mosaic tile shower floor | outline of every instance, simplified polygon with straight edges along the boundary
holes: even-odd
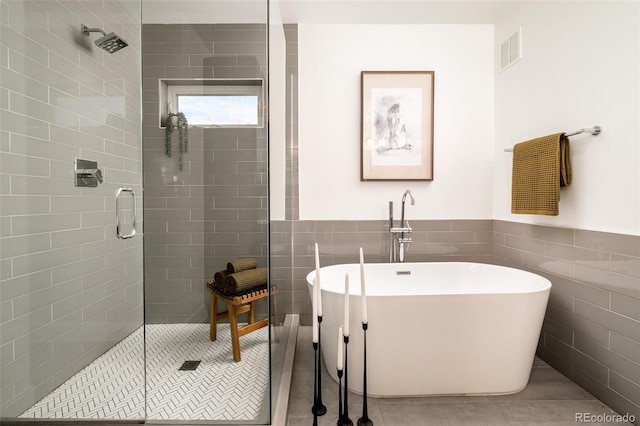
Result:
[[[145,416],[144,362],[143,349],[144,332],[141,327],[20,416],[24,418],[113,419],[197,420],[246,421],[266,417],[269,403],[265,397],[268,384],[268,328],[263,328],[241,338],[242,362],[233,362],[228,324],[219,324],[217,342],[209,342],[209,324],[146,325],[147,343],[147,411]],[[180,366],[187,360],[201,360],[195,371],[179,371]]]

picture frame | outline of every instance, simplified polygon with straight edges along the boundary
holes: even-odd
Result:
[[[434,71],[361,71],[361,181],[433,181],[434,82],[435,78]]]

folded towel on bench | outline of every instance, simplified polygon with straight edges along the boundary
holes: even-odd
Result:
[[[224,281],[228,274],[227,270],[222,270],[214,273],[214,283],[215,287],[221,290],[225,289],[224,288]]]
[[[256,259],[252,258],[241,258],[227,263],[227,272],[230,274],[237,273],[246,270],[251,269],[255,269],[257,265]]]
[[[267,268],[257,268],[253,269],[250,269],[227,275],[224,281],[223,290],[226,294],[234,294],[247,292],[247,290],[261,288],[267,286]]]

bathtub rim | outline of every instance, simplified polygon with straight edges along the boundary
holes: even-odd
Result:
[[[461,265],[468,267],[480,265],[489,269],[504,270],[504,269],[535,279],[545,285],[540,285],[535,288],[515,291],[468,292],[450,293],[423,293],[413,294],[416,296],[423,296],[474,295],[480,295],[485,296],[507,294],[528,294],[551,291],[552,283],[548,278],[538,273],[510,266],[479,262],[459,261],[448,262],[444,261],[432,262],[427,261],[423,262],[387,263],[382,262],[370,263],[365,263],[365,266],[378,265],[397,265],[401,266],[422,265]],[[320,271],[328,269],[337,269],[341,267],[351,267],[357,270],[359,275],[359,263],[343,263],[339,264],[328,265],[320,267]],[[361,297],[360,278],[351,280],[349,295]],[[308,286],[313,287],[316,270],[314,267],[305,277]],[[407,296],[407,294],[371,294],[367,292],[366,297],[396,297]],[[344,294],[344,289],[341,285],[335,290],[322,286],[321,291],[339,294]]]

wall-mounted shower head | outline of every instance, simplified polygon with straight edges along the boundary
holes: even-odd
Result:
[[[129,45],[125,40],[113,32],[107,34],[102,30],[98,28],[90,28],[83,24],[81,26],[81,30],[83,34],[88,36],[92,32],[99,32],[104,36],[95,41],[96,46],[100,47],[110,53],[113,53]]]

